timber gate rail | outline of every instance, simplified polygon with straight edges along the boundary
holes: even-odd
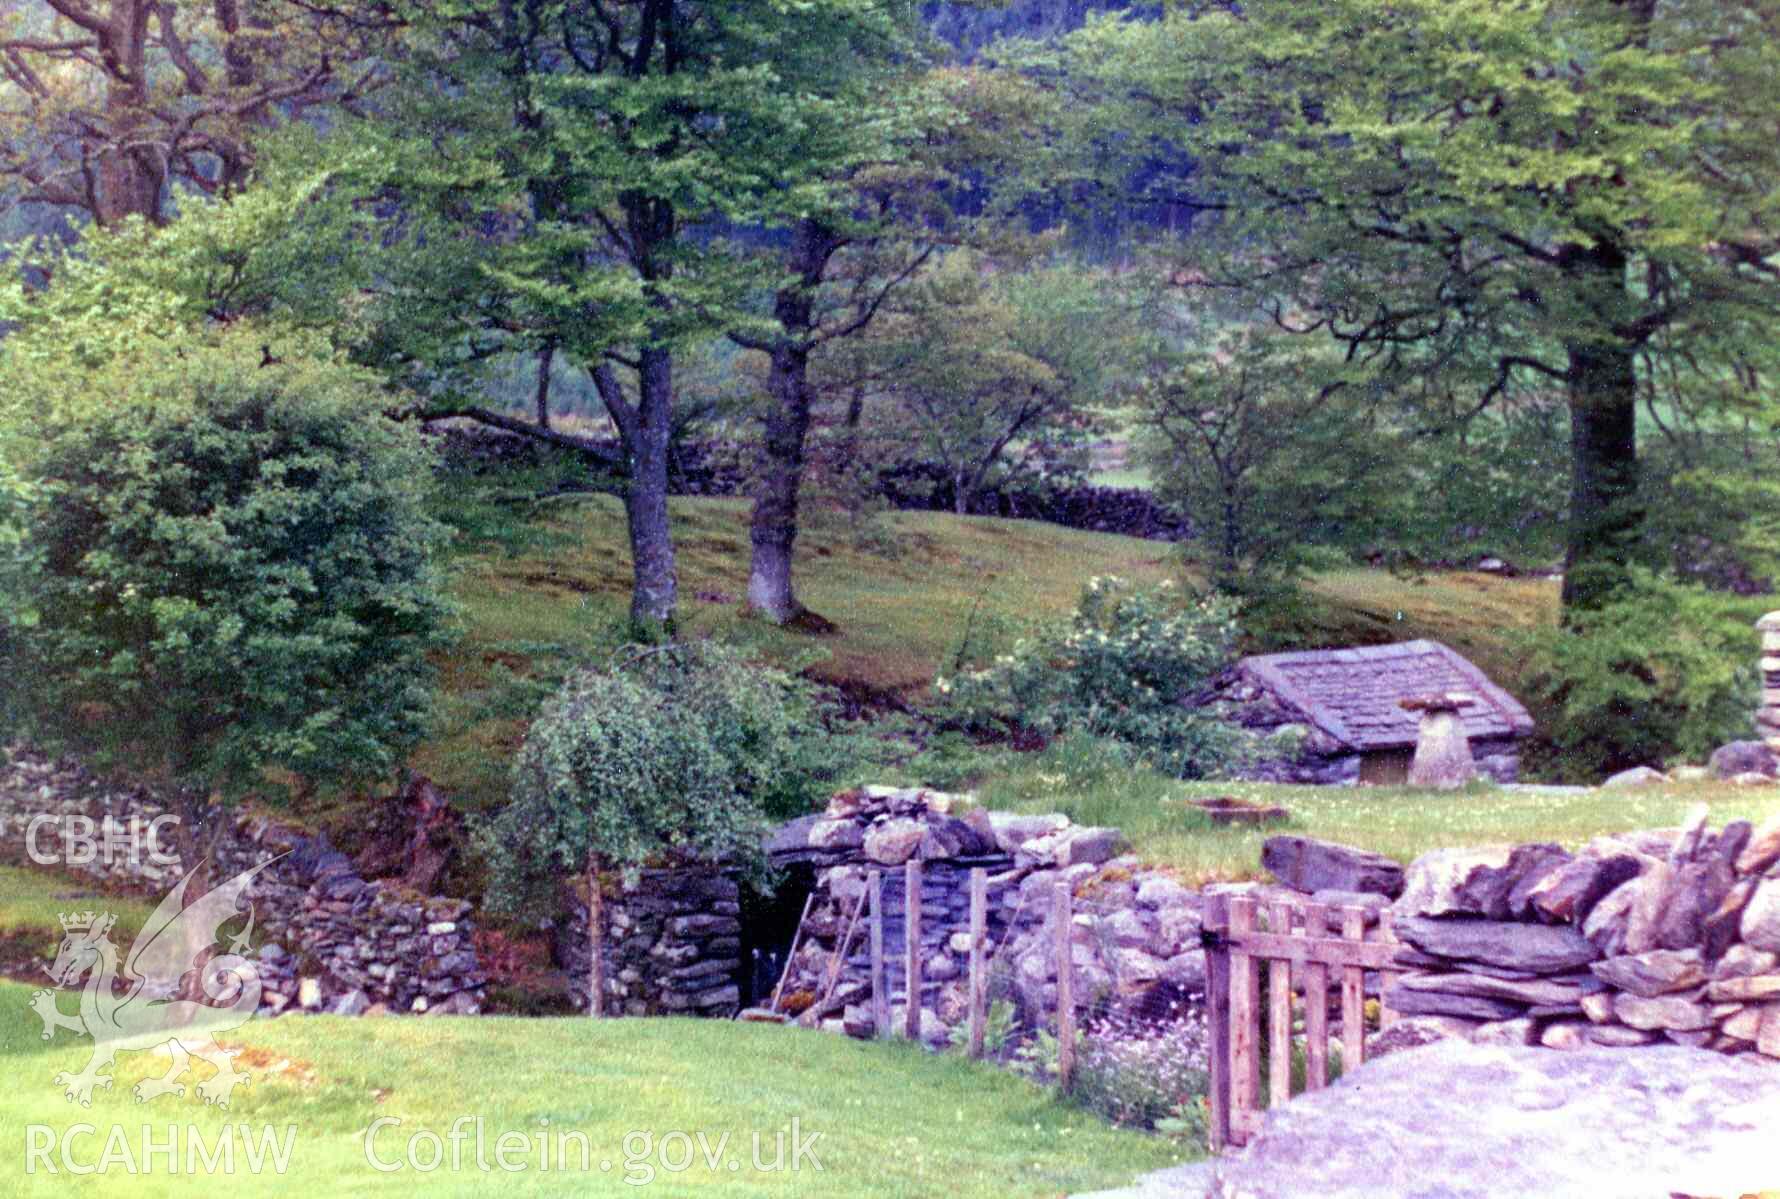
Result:
[[[1304,994],[1303,1089],[1319,1090],[1329,1083],[1331,987],[1339,990],[1340,1066],[1345,1073],[1363,1062],[1365,1030],[1365,971],[1383,971],[1379,994],[1399,971],[1393,962],[1399,947],[1389,930],[1388,913],[1378,913],[1382,937],[1364,940],[1368,909],[1292,901],[1262,901],[1233,895],[1208,896],[1203,923],[1206,946],[1210,1073],[1210,1138],[1213,1151],[1244,1144],[1260,1126],[1261,1022],[1267,1020],[1268,1108],[1291,1099],[1294,1061],[1294,993]],[[1264,1018],[1261,997],[1263,962],[1268,979],[1268,1004]],[[1380,1023],[1389,1023],[1392,1015],[1380,1005]]]

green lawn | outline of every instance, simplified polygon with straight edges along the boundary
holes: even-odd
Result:
[[[1171,868],[1189,883],[1260,878],[1260,846],[1268,835],[1286,831],[1364,847],[1407,862],[1423,852],[1445,847],[1554,841],[1572,848],[1601,833],[1677,826],[1693,803],[1707,802],[1715,827],[1740,817],[1758,822],[1780,811],[1780,787],[1746,788],[1712,784],[1678,784],[1647,788],[1595,790],[1579,794],[1509,790],[1479,784],[1451,793],[1396,787],[1316,787],[1239,783],[1181,783],[1144,770],[1109,770],[1091,762],[1079,768],[1063,753],[1047,752],[1026,766],[988,780],[978,797],[987,808],[1033,812],[1063,812],[1078,822],[1122,828],[1145,860]],[[1287,823],[1261,828],[1216,827],[1184,802],[1185,798],[1228,794],[1284,807],[1291,814]]]
[[[200,1131],[212,1148],[225,1124],[293,1131],[287,1175],[247,1175],[240,1145],[229,1196],[512,1195],[883,1196],[1047,1197],[1108,1186],[1196,1153],[1162,1139],[1113,1129],[1007,1071],[894,1043],[872,1044],[771,1026],[673,1019],[591,1021],[584,1019],[290,1017],[251,1024],[222,1038],[253,1078],[226,1113],[188,1097],[164,1096],[137,1106],[129,1088],[165,1063],[144,1052],[123,1055],[114,1069],[115,1083],[84,1110],[67,1104],[52,1076],[82,1066],[87,1057],[65,1031],[45,1043],[25,987],[0,982],[0,1053],[14,1082],[0,1098],[0,1119],[8,1144],[0,1161],[0,1194],[106,1193],[142,1197],[190,1193],[192,1181],[166,1175],[164,1154],[147,1177],[91,1176],[24,1174],[26,1138],[33,1124],[59,1135],[78,1122],[102,1130],[71,1141],[75,1165],[95,1164],[114,1125],[123,1126],[134,1156],[144,1122],[164,1141],[169,1123]],[[510,1159],[530,1165],[517,1173],[477,1170],[472,1139],[463,1143],[461,1170],[451,1171],[448,1134],[459,1117],[481,1118],[490,1166],[499,1134],[510,1130],[533,1138]],[[439,1170],[380,1173],[367,1162],[362,1133],[380,1118],[401,1122],[380,1126],[371,1147],[385,1165],[406,1159],[410,1137],[421,1132],[414,1161],[425,1164],[429,1130],[448,1145]],[[592,1169],[582,1174],[578,1142],[571,1142],[569,1170],[538,1171],[538,1133],[585,1133]],[[756,1171],[752,1136],[762,1133],[760,1162],[771,1166],[781,1132],[790,1166],[792,1121],[821,1168],[803,1156],[800,1171]],[[626,1184],[643,1177],[645,1164],[656,1171],[652,1186]],[[706,1146],[716,1155],[715,1170],[703,1164]],[[674,1172],[688,1153],[694,1165]]]
[[[12,866],[0,866],[0,935],[15,937],[28,934],[40,935],[45,947],[52,947],[61,936],[59,914],[91,910],[112,912],[117,918],[117,936],[134,937],[156,905],[154,901],[102,892],[95,881],[55,872]]]

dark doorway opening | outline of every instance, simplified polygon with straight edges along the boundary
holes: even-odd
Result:
[[[805,902],[816,883],[814,866],[799,863],[781,869],[775,889],[764,894],[744,885],[740,899],[740,943],[738,984],[743,1008],[767,1006],[789,956]]]

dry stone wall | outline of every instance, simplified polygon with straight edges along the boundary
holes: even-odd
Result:
[[[1403,946],[1396,963],[1407,971],[1386,994],[1386,1004],[1407,1017],[1382,1035],[1384,1050],[1453,1035],[1494,1044],[1540,1044],[1554,1048],[1627,1047],[1663,1042],[1780,1059],[1780,816],[1758,829],[1741,820],[1713,832],[1703,805],[1679,829],[1599,837],[1574,854],[1554,845],[1437,851],[1416,860],[1392,912],[1392,928]]]
[[[742,995],[735,980],[740,964],[740,884],[732,874],[710,866],[688,865],[683,867],[645,870],[629,881],[615,874],[602,881],[601,898],[605,931],[602,954],[605,983],[602,1011],[613,1015],[690,1015],[726,1018],[737,1013]],[[586,883],[565,890],[562,917],[553,928],[554,957],[569,975],[571,1001],[586,1010],[589,969]]]
[[[464,900],[418,894],[387,880],[364,880],[348,857],[326,841],[262,816],[249,814],[237,817],[217,836],[214,869],[225,878],[277,858],[255,879],[248,893],[260,944],[256,952],[262,983],[261,1015],[293,1011],[322,1011],[350,1015],[381,1011],[470,1015],[479,1012],[486,980],[476,954],[470,904]],[[14,747],[0,761],[0,827],[9,860],[26,860],[26,831],[39,815],[91,822],[101,844],[108,829],[117,845],[142,845],[153,822],[168,813],[148,789],[110,786],[75,764]],[[149,853],[98,852],[90,863],[70,859],[64,868],[164,894],[185,872],[171,844],[157,844],[173,861],[158,861]]]

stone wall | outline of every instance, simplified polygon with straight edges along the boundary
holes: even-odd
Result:
[[[628,881],[614,873],[602,881],[601,896],[605,933],[602,958],[606,978],[602,1011],[610,1015],[689,1015],[727,1018],[737,1013],[741,997],[735,978],[740,967],[740,885],[734,875],[706,866],[689,865],[678,869],[648,869]],[[585,1010],[590,971],[585,880],[563,892],[564,916],[553,925],[553,955],[569,976],[571,1001]]]
[[[1418,858],[1393,909],[1392,926],[1403,947],[1397,962],[1408,971],[1387,991],[1387,1006],[1409,1017],[1384,1034],[1388,1048],[1456,1034],[1484,1042],[1572,1048],[1634,1046],[1666,1041],[1725,1052],[1780,1058],[1780,816],[1756,830],[1742,820],[1711,831],[1703,804],[1679,829],[1599,837],[1574,854],[1554,845],[1440,851]]]
[[[487,979],[478,963],[468,901],[414,893],[391,881],[362,879],[348,857],[320,838],[259,815],[244,813],[218,834],[213,871],[226,878],[276,858],[249,888],[263,985],[261,1015],[301,1009],[351,1015],[374,1011],[475,1014]],[[146,788],[108,786],[74,763],[54,760],[15,746],[0,762],[0,824],[9,860],[26,861],[25,833],[39,814],[90,819],[101,837],[106,829],[143,834],[166,810]],[[71,863],[64,868],[164,895],[185,872],[172,845],[160,845],[175,861],[157,864],[148,853],[99,853],[91,863]]]
[[[791,965],[782,1005],[806,1025],[863,1037],[871,1034],[868,904],[860,906],[872,870],[882,871],[885,904],[884,953],[893,1024],[901,1028],[908,1000],[904,966],[904,863],[921,861],[922,979],[919,1019],[923,1040],[941,1044],[968,1018],[969,872],[987,870],[986,956],[991,959],[991,996],[1014,1002],[1019,1025],[1035,1028],[1054,1021],[1057,1000],[1054,897],[1057,882],[1068,882],[1076,899],[1071,939],[1074,993],[1081,1007],[1159,1018],[1204,990],[1204,955],[1200,945],[1200,896],[1158,872],[1139,869],[1117,829],[1075,826],[1062,815],[1021,815],[984,811],[957,797],[918,789],[868,787],[835,795],[824,812],[783,826],[768,849],[775,863],[814,867],[816,887],[805,939]],[[834,969],[855,910],[862,912],[854,936]]]

